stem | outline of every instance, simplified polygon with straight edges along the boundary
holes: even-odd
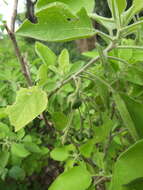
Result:
[[[13,0],[13,6],[11,19],[10,24],[10,29],[13,33],[15,29],[15,22],[17,14],[18,2],[18,0]]]
[[[5,23],[5,27],[10,38],[14,48],[15,52],[16,55],[18,59],[21,66],[22,71],[24,76],[25,76],[25,78],[29,86],[32,86],[32,82],[31,77],[29,72],[27,63],[23,56],[22,55],[18,46],[18,45],[14,32],[11,31]]]

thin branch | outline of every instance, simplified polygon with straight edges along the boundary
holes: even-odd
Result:
[[[67,79],[65,80],[60,82],[58,86],[49,94],[48,98],[49,98],[54,94],[66,84],[77,77],[79,75],[82,73],[92,65],[96,62],[100,60],[100,56],[97,56],[97,57],[88,62],[87,64],[83,66],[80,70],[73,74]],[[109,52],[117,46],[113,43],[111,43],[104,51],[105,55],[108,51]]]
[[[21,66],[22,71],[24,76],[25,76],[25,80],[26,79],[29,86],[32,86],[32,82],[30,74],[28,70],[28,66],[26,61],[24,57],[22,55],[18,46],[18,44],[16,40],[15,34],[10,30],[6,24],[5,23],[5,27],[10,38],[12,42],[15,52],[16,55],[18,59]]]
[[[15,22],[17,14],[18,2],[18,0],[13,0],[13,4],[12,13],[10,24],[10,29],[13,33],[15,30]]]

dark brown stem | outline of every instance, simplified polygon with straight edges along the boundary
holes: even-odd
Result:
[[[15,52],[16,55],[18,59],[20,64],[21,64],[21,69],[29,86],[32,86],[32,82],[31,77],[29,72],[28,67],[26,60],[21,54],[20,50],[18,46],[18,44],[16,40],[16,38],[14,32],[11,31],[5,23],[5,27],[10,38],[12,42]]]

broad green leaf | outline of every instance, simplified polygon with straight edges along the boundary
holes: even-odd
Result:
[[[62,41],[71,40],[93,36],[95,33],[95,31],[92,25],[91,21],[87,15],[85,9],[82,9],[75,15],[71,13],[67,6],[61,3],[54,3],[52,4],[38,12],[36,15],[38,19],[38,23],[34,24],[27,20],[23,23],[16,33],[17,35],[30,37],[33,38],[46,41]]]
[[[19,157],[23,158],[27,157],[30,153],[24,146],[24,144],[18,143],[14,143],[13,145],[12,143],[11,150],[12,154]]]
[[[59,68],[61,75],[63,75],[67,73],[70,69],[69,56],[68,50],[66,49],[64,49],[59,56],[58,62],[59,64]]]
[[[85,0],[38,0],[36,8],[39,10],[40,9],[41,9],[46,6],[50,3],[56,2],[60,2],[68,5],[71,10],[71,11],[76,12],[77,12],[82,8],[84,7],[88,13],[92,12],[94,10],[95,0],[87,0],[89,1]]]
[[[39,42],[36,42],[35,47],[36,52],[39,57],[40,57],[44,64],[48,65],[47,66],[51,65],[55,65],[57,57],[56,56],[54,52],[49,48],[47,48],[49,47]]]
[[[142,163],[143,153],[143,140],[139,141],[123,153],[121,155],[117,161],[115,165],[114,171],[113,172],[113,176],[111,184],[110,190],[116,190],[114,189],[121,190],[125,190],[126,185],[130,183],[134,180],[141,178],[143,178],[143,167]],[[128,189],[126,190],[130,190],[132,189]]]
[[[129,112],[128,111],[127,107],[126,107],[125,103],[120,95],[121,94],[115,93],[113,95],[114,100],[116,104],[117,108],[118,109],[124,123],[124,124],[129,131],[132,136],[134,139],[135,140],[139,139],[139,137],[135,126]]]
[[[85,190],[90,186],[92,179],[88,171],[83,167],[79,166],[76,166],[71,169],[63,173],[57,177],[57,178],[52,184],[48,190]]]
[[[65,161],[69,156],[69,151],[65,148],[67,147],[57,147],[53,149],[50,154],[51,158],[57,161]]]
[[[127,108],[130,115],[138,133],[138,135],[142,140],[143,136],[143,119],[142,115],[143,111],[143,104],[140,103],[132,99],[126,95],[125,94],[121,94],[121,96],[125,103]]]
[[[24,169],[23,169],[18,166],[13,166],[9,171],[9,176],[14,179],[17,180],[23,180],[25,177],[25,173]]]
[[[80,146],[80,151],[83,156],[87,158],[90,158],[91,154],[93,151],[95,147],[94,148],[95,143],[94,139],[90,140],[89,140],[84,144]]]
[[[68,121],[68,119],[66,115],[61,112],[54,112],[52,115],[52,119],[54,123],[54,126],[56,129],[61,131],[65,129],[67,125]]]
[[[10,154],[8,151],[4,150],[5,151],[1,151],[0,154],[0,168],[5,168],[8,162]]]
[[[48,100],[47,99],[47,95],[44,91],[39,88],[35,86],[28,89],[24,88],[23,88],[18,91],[17,94],[16,102],[12,105],[7,107],[7,112],[10,119],[11,124],[14,125],[16,131],[20,130],[22,128],[35,118],[45,110],[47,105]]]

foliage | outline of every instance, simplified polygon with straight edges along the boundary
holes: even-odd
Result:
[[[0,117],[1,121],[0,126],[0,175],[2,180],[13,179],[16,181],[25,180],[27,176],[31,176],[42,171],[44,167],[50,168],[50,166],[58,163],[60,170],[54,178],[50,186],[46,187],[50,190],[68,190],[72,189],[79,190],[90,190],[102,188],[108,190],[139,190],[142,186],[143,172],[142,168],[143,128],[142,130],[143,122],[142,116],[143,106],[143,64],[142,48],[143,37],[142,28],[143,22],[142,18],[136,15],[142,11],[143,7],[142,1],[134,0],[131,7],[127,10],[127,4],[126,0],[119,1],[113,0],[107,0],[112,17],[108,18],[99,15],[93,12],[94,1],[82,1],[82,6],[76,1],[69,1],[39,0],[36,5],[37,9],[36,15],[38,23],[32,23],[26,19],[14,35],[24,36],[36,39],[35,50],[37,56],[36,60],[31,61],[29,71],[33,81],[33,86],[27,87],[26,82],[16,62],[16,66],[14,68],[15,58],[11,59],[12,65],[12,73],[9,64],[0,66],[4,73],[1,73],[1,90],[8,99],[13,92],[16,94],[16,100],[12,99],[1,102]],[[105,43],[105,48],[97,38],[96,45],[96,49],[89,52],[84,52],[82,56],[90,59],[88,63],[86,59],[75,61],[70,59],[70,53],[65,47],[58,55],[42,42],[37,40],[50,41],[66,41],[89,37],[97,34]],[[91,18],[107,29],[100,31],[93,27]],[[12,88],[8,95],[5,94],[9,86]]]

